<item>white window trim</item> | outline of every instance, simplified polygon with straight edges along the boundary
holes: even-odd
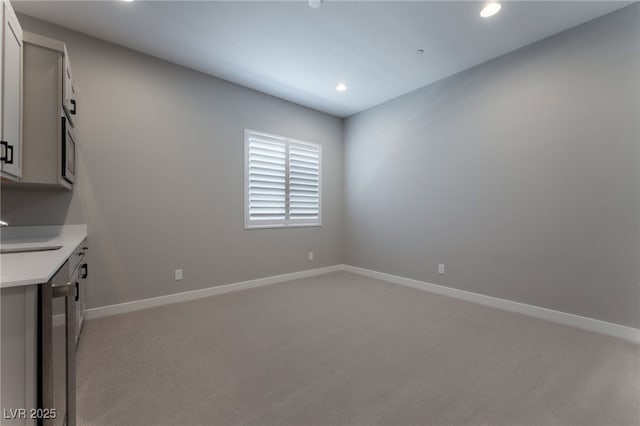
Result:
[[[323,166],[322,153],[322,145],[290,138],[283,136],[244,128],[244,135],[244,229],[286,228],[314,227],[318,227],[322,226],[322,203],[323,191],[322,187],[323,175],[322,170]],[[258,224],[249,220],[249,134],[257,134],[272,138],[282,139],[286,144],[287,159],[290,145],[312,146],[318,149],[319,162],[318,179],[318,219],[292,219],[286,218],[282,220],[265,220]],[[288,170],[289,166],[288,161],[285,162],[287,187],[288,187]],[[289,192],[287,188],[286,193],[286,197],[289,198]],[[289,212],[284,212],[288,216]]]

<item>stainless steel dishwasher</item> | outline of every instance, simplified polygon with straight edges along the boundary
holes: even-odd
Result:
[[[75,390],[76,386],[75,367],[76,321],[76,308],[75,303],[76,285],[80,279],[80,266],[84,256],[84,252],[80,251],[67,260],[50,281],[39,286],[39,323],[38,344],[39,348],[38,389],[38,406],[45,413],[53,409],[55,415],[44,416],[38,420],[41,426],[76,426],[76,399]]]

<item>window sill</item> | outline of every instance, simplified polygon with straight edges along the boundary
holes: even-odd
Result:
[[[249,226],[245,225],[244,229],[247,230],[261,229],[278,228],[284,228],[282,229],[291,228],[295,228],[316,227],[320,227],[323,225],[320,223],[318,224],[293,224],[285,225],[281,224],[261,225],[253,225]]]

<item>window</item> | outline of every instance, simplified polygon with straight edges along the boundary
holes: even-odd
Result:
[[[245,228],[283,227],[298,226],[321,226],[321,146],[284,137],[249,130],[245,130]]]

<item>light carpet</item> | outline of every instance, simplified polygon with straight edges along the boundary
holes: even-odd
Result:
[[[78,353],[78,419],[80,425],[563,425],[640,425],[640,347],[630,342],[344,272],[339,272],[115,316],[86,322]]]

